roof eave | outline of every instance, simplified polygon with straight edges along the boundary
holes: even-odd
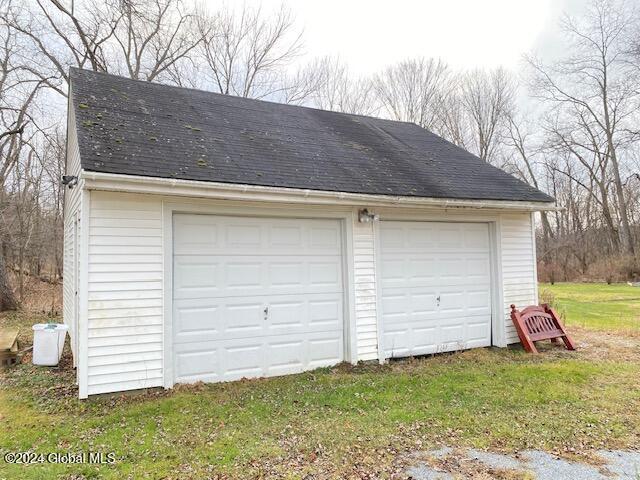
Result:
[[[552,202],[543,202],[477,199],[463,199],[399,196],[340,192],[293,188],[175,179],[107,173],[82,170],[81,177],[85,182],[85,188],[92,190],[115,191],[189,197],[207,198],[225,200],[240,200],[323,205],[326,204],[352,206],[365,205],[385,207],[392,206],[401,206],[443,208],[472,208],[523,211],[552,211],[561,209]]]

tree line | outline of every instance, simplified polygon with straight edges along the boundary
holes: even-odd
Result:
[[[178,0],[0,0],[0,310],[17,307],[26,296],[24,277],[35,276],[57,282],[62,276],[62,232],[63,190],[59,182],[64,170],[66,102],[69,66],[215,92],[413,122],[478,155],[483,160],[508,171],[556,198],[558,210],[540,213],[538,237],[539,276],[546,281],[585,279],[617,281],[640,276],[640,114],[640,30],[635,7],[622,1],[593,0],[579,17],[564,16],[560,25],[564,37],[553,58],[524,57],[521,70],[515,73],[502,68],[454,70],[444,60],[426,57],[402,60],[370,76],[355,76],[346,63],[335,57],[305,58],[303,30],[287,7],[268,12],[245,5],[215,9]]]

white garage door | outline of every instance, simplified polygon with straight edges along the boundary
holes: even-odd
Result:
[[[174,377],[176,382],[211,381],[224,381],[250,377],[282,375],[339,363],[343,358],[343,291],[340,222],[334,220],[255,218],[181,214],[174,217],[173,308],[173,338]]]
[[[488,224],[474,223],[406,222],[384,221],[380,223],[381,295],[383,341],[385,358],[427,354],[460,349],[487,346],[491,345],[491,287],[490,248]]]

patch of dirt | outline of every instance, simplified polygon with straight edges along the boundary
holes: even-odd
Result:
[[[21,303],[20,310],[27,312],[45,314],[49,316],[54,317],[61,315],[62,309],[62,283],[50,283],[33,276],[24,276],[24,299]],[[16,292],[17,281],[15,272],[10,280]]]
[[[68,336],[59,366],[51,367],[36,366],[32,364],[32,349],[23,350],[19,357],[20,363],[0,371],[0,384],[4,388],[26,386],[30,389],[36,402],[46,403],[51,399],[76,401],[78,392],[75,382],[75,369],[73,365],[73,360],[69,344]]]
[[[576,345],[576,351],[567,351],[562,342],[554,344],[549,341],[537,342],[537,347],[542,354],[566,358],[574,357],[583,360],[600,361],[604,360],[617,361],[640,362],[640,335],[636,334],[592,330],[575,326],[571,326],[568,330]]]

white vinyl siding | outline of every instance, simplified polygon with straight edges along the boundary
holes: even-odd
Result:
[[[76,286],[79,264],[79,257],[78,252],[80,233],[80,224],[79,220],[81,212],[82,189],[80,184],[71,189],[64,187],[64,226],[63,249],[63,321],[69,327],[70,343],[74,359],[74,364],[77,363],[77,349],[78,333],[76,329],[77,320]],[[68,130],[67,152],[65,174],[78,176],[80,172],[80,158],[75,125],[75,118],[72,107],[70,108],[68,118]]]
[[[172,320],[164,315],[164,288],[169,279],[164,278],[165,252],[163,201],[178,204],[182,201],[175,197],[100,191],[93,190],[85,208],[87,228],[80,248],[89,258],[82,270],[88,277],[79,290],[87,292],[83,304],[87,315],[80,318],[80,352],[87,351],[77,362],[84,362],[79,374],[80,390],[88,395],[164,385],[164,323]],[[509,316],[509,305],[514,302],[519,306],[535,303],[536,288],[533,226],[530,213],[494,213],[483,216],[487,222],[497,222],[498,263],[501,282],[506,343],[517,342],[517,337]],[[375,233],[377,229],[373,223],[359,223],[354,207],[349,249],[354,254],[345,260],[352,272],[353,284],[344,286],[352,291],[352,318],[345,317],[344,322],[353,322],[357,360],[378,360],[377,258]],[[73,211],[80,217],[82,196],[80,187],[66,191],[65,220],[65,250],[64,319],[73,329],[73,257],[72,253]],[[470,210],[453,212],[443,211],[428,213],[429,219],[452,221],[470,219]],[[69,168],[77,164],[77,146],[72,134],[69,139]],[[415,210],[399,207],[387,210],[399,214],[416,215]],[[305,218],[299,209],[296,218]],[[336,218],[345,218],[343,209]],[[187,211],[190,203],[184,202]]]
[[[535,262],[535,240],[530,213],[521,213],[517,214],[501,214],[501,256],[505,325],[505,336],[507,344],[515,343],[519,341],[517,334],[510,317],[510,305],[515,304],[518,308],[537,303],[536,293],[537,289],[537,284]]]
[[[353,228],[354,256],[354,271],[355,315],[357,343],[357,357],[359,361],[373,360],[378,358],[376,299],[376,261],[373,223],[359,223],[356,215]]]
[[[91,195],[89,225],[88,314],[87,344],[88,350],[88,394],[161,386],[163,378],[163,265],[162,204],[158,197],[93,191]]]

